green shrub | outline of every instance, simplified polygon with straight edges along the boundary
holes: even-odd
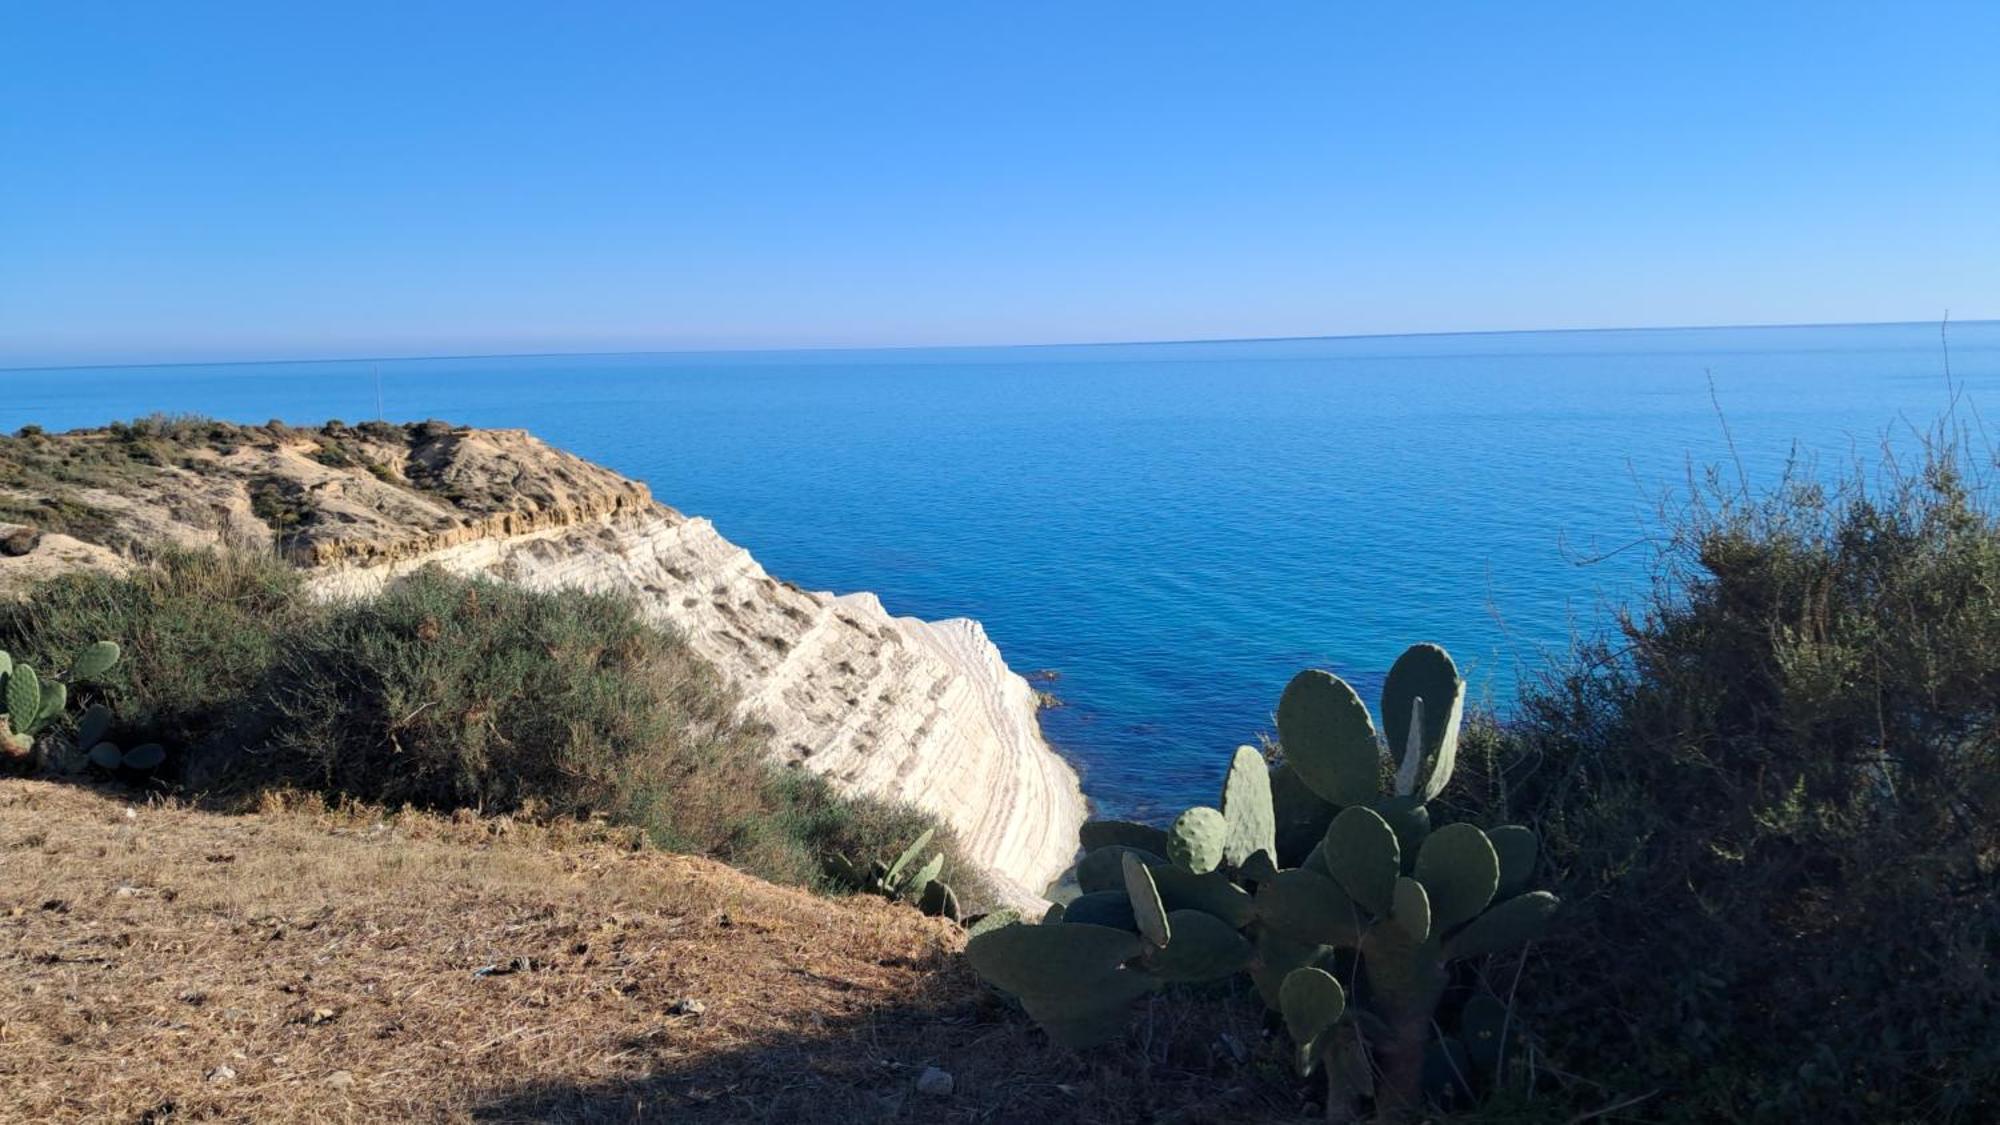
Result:
[[[120,729],[181,750],[235,738],[235,723],[246,701],[253,700],[277,656],[281,638],[310,614],[295,570],[267,556],[169,550],[152,565],[120,577],[94,572],[73,572],[38,585],[30,598],[0,603],[0,643],[25,659],[50,665],[98,638],[115,638],[122,646],[123,658],[106,676],[107,695]]]
[[[677,636],[648,624],[628,599],[572,591],[534,592],[494,581],[420,570],[373,597],[328,605],[311,600],[294,569],[267,556],[170,552],[126,577],[76,574],[45,583],[26,601],[0,605],[0,646],[45,662],[102,636],[122,639],[127,654],[110,675],[106,693],[120,738],[165,742],[189,793],[226,796],[267,787],[305,787],[333,796],[438,809],[605,817],[641,827],[662,848],[712,856],[774,880],[825,886],[822,872],[835,852],[891,852],[935,823],[915,810],[840,795],[818,778],[769,764],[765,731],[734,719],[738,697]]]
[[[1598,1081],[1663,1091],[1654,1112],[1679,1120],[1974,1120],[2000,1102],[2000,526],[1979,464],[1940,441],[1917,464],[1896,460],[1827,488],[1795,476],[1761,501],[1717,489],[1677,520],[1652,601],[1525,696],[1516,722],[1484,731],[1469,761],[1477,814],[1523,818],[1541,828],[1569,910],[1565,939],[1530,971],[1531,1016],[1566,1069]]]
[[[427,569],[398,582],[374,598],[337,605],[288,638],[265,691],[272,713],[265,753],[241,764],[372,801],[429,807],[513,810],[529,803],[563,816],[602,813],[646,828],[663,847],[731,856],[754,835],[753,823],[776,808],[762,753],[763,734],[732,719],[736,696],[683,643],[643,621],[628,600],[573,591],[543,593]]]

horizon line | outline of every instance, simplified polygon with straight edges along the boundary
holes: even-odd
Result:
[[[1980,325],[2000,323],[2000,318],[1975,318],[1953,322],[1948,314],[1935,322],[1924,320],[1781,322],[1701,325],[1696,324],[1456,330],[1161,339],[1063,341],[1054,342],[869,345],[814,345],[778,347],[623,349],[566,351],[484,352],[344,357],[183,360],[164,362],[73,363],[0,367],[0,375],[24,372],[196,367],[417,362],[421,361],[576,357],[813,354],[852,352],[885,352],[1130,347],[1467,337],[1482,336],[1871,327],[1913,327],[1936,323],[1943,332],[1953,324]]]

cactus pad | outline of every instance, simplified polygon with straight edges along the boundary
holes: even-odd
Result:
[[[1123,856],[1131,853],[1147,864],[1166,864],[1167,860],[1160,854],[1123,845],[1106,845],[1088,852],[1075,868],[1076,883],[1083,893],[1111,890],[1124,889]]]
[[[1066,904],[1061,921],[1066,924],[1081,924],[1118,929],[1137,935],[1138,924],[1128,893],[1121,889],[1103,891],[1082,895]]]
[[[1254,954],[1253,948],[1237,929],[1209,914],[1194,910],[1179,910],[1167,915],[1172,937],[1169,943],[1151,956],[1147,966],[1157,976],[1166,981],[1191,983],[1224,979],[1248,967]]]
[[[101,676],[117,663],[121,649],[114,641],[99,641],[83,649],[72,666],[71,678],[78,681],[90,681]]]
[[[1392,666],[1384,682],[1381,703],[1386,738],[1391,752],[1405,760],[1405,770],[1413,773],[1414,788],[1398,790],[1427,801],[1437,796],[1449,781],[1453,771],[1464,698],[1464,682],[1449,655],[1437,645],[1421,644],[1408,648]],[[1407,759],[1416,700],[1421,699],[1422,735],[1418,745],[1419,757],[1414,764]],[[1399,783],[1409,775],[1399,771]]]
[[[1416,943],[1429,939],[1432,927],[1431,909],[1427,892],[1422,883],[1410,877],[1397,877],[1394,888],[1392,918]]]
[[[969,928],[969,936],[975,938],[986,932],[1006,926],[1021,924],[1023,920],[1017,911],[1007,908],[1003,908],[984,915]]]
[[[923,893],[942,871],[944,857],[941,853],[935,855],[912,875],[907,880],[901,889],[905,893],[910,892]]]
[[[7,678],[5,690],[5,703],[12,731],[17,734],[32,735],[38,724],[42,702],[42,692],[39,676],[30,665],[16,665]]]
[[[1295,1046],[1295,1062],[1300,1075],[1310,1074],[1316,1066],[1327,1037],[1339,1022],[1346,1009],[1346,992],[1333,976],[1318,968],[1302,967],[1293,970],[1286,975],[1280,988],[1279,1008]]]
[[[1305,857],[1300,865],[1301,869],[1310,870],[1331,878],[1332,872],[1326,861],[1324,842],[1322,838]]]
[[[1187,909],[1203,911],[1237,928],[1248,924],[1256,911],[1250,894],[1219,871],[1194,874],[1163,862],[1152,866],[1151,874],[1164,906],[1171,912]]]
[[[1215,870],[1222,863],[1226,824],[1222,813],[1213,808],[1199,806],[1189,809],[1178,817],[1169,831],[1167,856],[1177,865],[1190,873],[1200,874]]]
[[[953,888],[948,884],[933,878],[925,882],[917,903],[918,909],[925,915],[944,918],[951,921],[958,921],[962,915],[962,908]]]
[[[1492,900],[1499,881],[1499,861],[1494,848],[1483,831],[1470,824],[1458,823],[1439,829],[1428,838],[1416,861],[1415,877],[1424,884],[1430,898],[1434,929],[1440,934],[1476,917]]]
[[[898,884],[901,874],[916,858],[921,851],[928,845],[936,829],[927,829],[889,866],[884,876],[884,882],[893,887]]]
[[[1509,949],[1541,937],[1559,902],[1554,895],[1545,891],[1534,891],[1512,898],[1495,906],[1475,919],[1445,945],[1445,953],[1452,958],[1471,958]]]
[[[1390,913],[1395,882],[1401,871],[1400,844],[1391,826],[1370,807],[1355,805],[1342,810],[1329,826],[1324,843],[1324,862],[1334,878],[1354,901],[1374,914],[1385,915]]]
[[[1147,943],[1157,949],[1167,947],[1173,938],[1167,913],[1147,866],[1133,853],[1128,851],[1122,855],[1123,877],[1126,891],[1138,930]]]
[[[1138,936],[1121,930],[1082,924],[1066,924],[1057,926],[1005,926],[982,933],[967,943],[966,956],[980,977],[1021,999],[1024,1008],[1057,1042],[1070,1047],[1088,1046],[1119,1034],[1126,1024],[1128,1003],[1156,987],[1156,981],[1122,966],[1145,950]]]
[[[1038,998],[1034,999],[1023,998],[1023,1007],[1056,1044],[1075,1050],[1079,1050],[1101,1045],[1119,1037],[1130,1021],[1128,1004],[1151,989],[1150,979],[1130,972],[1121,975],[1120,988],[1128,994],[1116,1003],[1085,1009],[1065,999]]]
[[[1491,830],[1487,835],[1498,856],[1500,875],[1495,898],[1501,900],[1514,897],[1524,891],[1532,877],[1538,853],[1538,838],[1534,830],[1518,825],[1504,825]]]
[[[1274,862],[1276,857],[1276,823],[1269,767],[1256,749],[1241,745],[1236,750],[1225,783],[1222,801],[1225,829],[1223,861],[1233,867],[1241,867],[1260,851]]]
[[[1271,771],[1269,779],[1273,798],[1278,853],[1275,858],[1279,867],[1298,866],[1306,854],[1317,846],[1337,809],[1311,790],[1299,776],[1291,763],[1282,763]]]
[[[77,745],[86,750],[102,741],[108,733],[113,720],[112,712],[106,707],[100,704],[93,704],[86,709],[78,720],[77,737]]]
[[[1346,682],[1325,671],[1310,670],[1297,675],[1284,690],[1277,709],[1277,727],[1285,758],[1305,785],[1323,799],[1337,805],[1367,804],[1379,796],[1381,761],[1372,720],[1360,698]]]
[[[1005,926],[976,936],[967,943],[965,954],[981,977],[1004,991],[1019,996],[1033,993],[1083,990],[1102,983],[1104,977],[1121,973],[1123,964],[1145,953],[1144,946],[1136,934],[1120,929],[1077,923],[1067,923],[1057,926]]]
[[[1089,851],[1112,846],[1132,847],[1164,856],[1167,848],[1168,836],[1163,829],[1133,822],[1113,820],[1089,820],[1079,827],[1079,841],[1084,850]]]

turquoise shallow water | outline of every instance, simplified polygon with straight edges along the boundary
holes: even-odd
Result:
[[[1643,546],[1578,565],[1647,536],[1662,494],[1686,483],[1688,466],[1730,459],[1709,379],[1752,487],[1774,480],[1794,450],[1828,464],[1870,453],[1884,436],[1932,421],[1948,402],[1936,325],[1617,331],[1040,348],[524,357],[0,371],[0,427],[70,428],[157,411],[198,412],[244,422],[373,418],[378,367],[385,416],[523,428],[650,484],[663,501],[713,521],[775,573],[811,588],[877,591],[893,613],[979,617],[1017,670],[1055,669],[1065,708],[1045,713],[1045,730],[1084,772],[1086,790],[1107,810],[1148,813],[1211,799],[1228,749],[1266,728],[1280,687],[1301,666],[1333,667],[1371,695],[1394,654],[1416,639],[1444,643],[1468,669],[1475,696],[1503,707],[1518,680],[1644,585],[1650,558]],[[2000,322],[1952,327],[1951,371],[2000,425]]]

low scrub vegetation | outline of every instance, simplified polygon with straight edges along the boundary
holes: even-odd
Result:
[[[170,751],[162,776],[212,799],[288,787],[382,804],[611,820],[640,827],[662,849],[713,856],[776,881],[831,886],[824,874],[835,855],[893,853],[934,824],[915,811],[837,794],[820,778],[770,765],[762,728],[737,719],[735,693],[677,637],[650,624],[624,598],[572,591],[534,592],[494,581],[421,570],[367,599],[323,604],[307,596],[296,570],[278,560],[253,555],[171,552],[126,578],[75,573],[46,583],[21,602],[0,606],[0,645],[31,662],[68,654],[102,637],[120,638],[128,655],[104,679],[114,739],[163,743]]]
[[[1826,486],[1799,475],[1762,499],[1718,486],[1674,521],[1654,598],[1524,697],[1514,722],[1482,731],[1471,812],[1538,824],[1567,910],[1561,933],[1521,984],[1531,1019],[1570,1071],[1630,1094],[1653,1093],[1651,1114],[1672,1120],[1979,1121],[2000,1102],[2000,521],[1982,461],[1939,439],[1926,452]]]

